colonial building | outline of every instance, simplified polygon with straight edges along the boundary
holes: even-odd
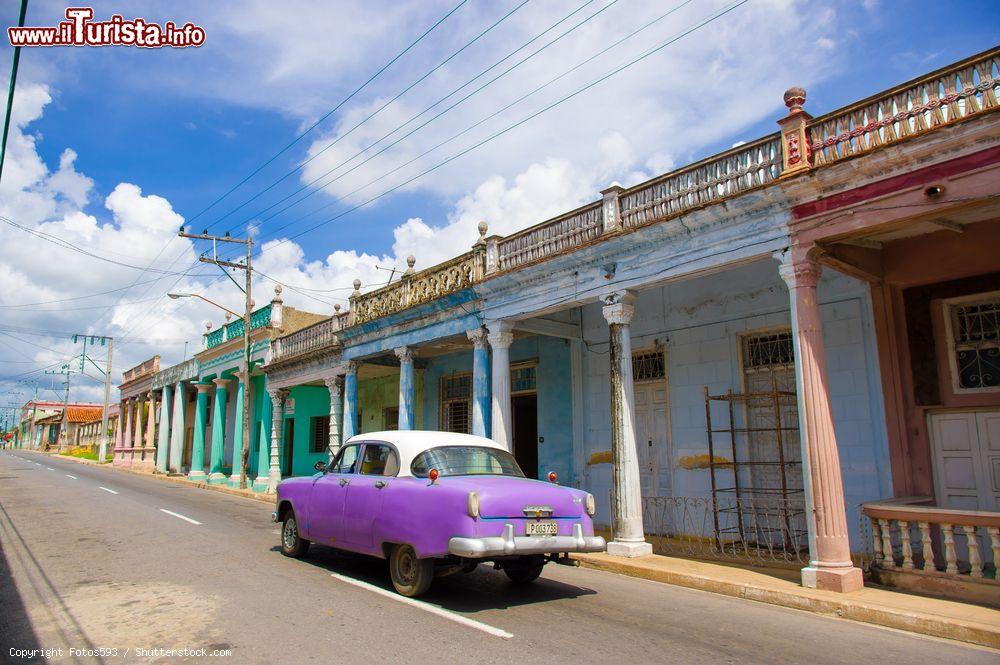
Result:
[[[38,425],[42,430],[42,449],[64,451],[76,446],[79,434],[84,426],[95,419],[99,419],[104,407],[96,405],[70,405],[59,413],[49,416],[38,421]]]
[[[39,450],[46,450],[59,446],[59,435],[62,430],[60,417],[58,426],[53,426],[53,422],[48,419],[52,416],[61,415],[65,407],[87,409],[102,408],[100,404],[86,403],[68,403],[40,400],[30,400],[20,407],[20,413],[18,429],[19,435],[18,447]]]
[[[156,396],[152,390],[152,378],[159,370],[160,357],[157,355],[124,372],[120,386],[119,423],[115,433],[114,464],[120,466],[134,466],[151,470],[154,464],[156,419]]]
[[[102,428],[104,421],[102,408],[91,420],[81,423],[76,431],[75,446],[81,448],[85,448],[95,453],[99,452],[102,435]],[[114,442],[114,434],[117,430],[119,404],[111,404],[108,410],[106,429],[103,437],[106,442]],[[106,453],[113,453],[114,449],[110,446]]]

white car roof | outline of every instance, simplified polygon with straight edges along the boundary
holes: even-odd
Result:
[[[485,437],[449,432],[413,430],[404,431],[385,431],[360,434],[349,439],[344,445],[366,442],[386,442],[392,444],[397,450],[400,456],[400,466],[398,477],[411,476],[410,467],[414,458],[427,449],[446,446],[476,446],[507,450],[505,446]]]

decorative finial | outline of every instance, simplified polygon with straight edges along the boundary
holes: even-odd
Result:
[[[414,268],[416,260],[415,256],[411,254],[411,255],[407,256],[406,261],[407,265],[407,269],[404,273],[404,275],[411,275],[415,272]]]
[[[338,315],[340,314],[341,306],[338,302],[337,304],[334,304],[334,306],[335,314]]]
[[[477,228],[480,235],[480,241],[484,240],[489,227],[486,221],[480,221]]]
[[[225,319],[227,323],[231,321],[232,317],[232,315],[230,312],[226,312],[225,317]]]
[[[250,303],[251,311],[255,306],[255,300],[251,298]]]
[[[801,110],[806,101],[806,92],[802,87],[794,86],[786,90],[783,96],[784,103],[790,112],[796,112]]]
[[[281,284],[276,284],[274,288],[274,292],[276,297],[279,297],[283,290]]]
[[[204,323],[206,330],[206,332],[210,332],[212,328],[212,322],[210,321],[205,321]]]
[[[362,283],[360,279],[356,278],[353,282],[354,289],[353,296],[356,296],[360,295],[360,288]]]

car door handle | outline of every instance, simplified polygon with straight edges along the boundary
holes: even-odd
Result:
[[[374,486],[379,489],[385,488],[384,487],[388,484],[384,481],[378,480],[379,481],[375,481]]]
[[[342,477],[339,481],[339,485],[342,487],[348,484],[349,484],[349,480]]]

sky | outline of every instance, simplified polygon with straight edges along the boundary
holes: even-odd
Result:
[[[615,181],[627,186],[775,131],[785,88],[804,86],[810,113],[825,113],[1000,43],[1000,4],[993,0],[955,2],[740,0],[406,0],[166,2],[93,2],[97,21],[117,13],[154,22],[196,23],[207,31],[203,47],[183,49],[91,47],[22,48],[0,198],[0,408],[38,397],[61,398],[63,377],[49,374],[82,352],[70,333],[106,334],[116,339],[112,378],[157,353],[165,367],[199,351],[206,322],[223,323],[218,311],[192,298],[171,300],[168,291],[200,293],[239,312],[243,294],[216,268],[197,261],[210,244],[176,237],[178,227],[254,237],[255,303],[264,305],[281,282],[285,305],[327,314],[345,303],[356,277],[366,290],[384,284],[411,254],[422,269],[466,251],[478,239],[477,224],[486,220],[491,234],[505,235],[599,198],[599,191]],[[104,351],[100,348],[71,380],[71,400],[99,401],[103,398]],[[67,2],[30,0],[26,25],[56,25]],[[0,77],[6,78],[12,53],[5,29],[16,21],[17,0],[1,1]]]

